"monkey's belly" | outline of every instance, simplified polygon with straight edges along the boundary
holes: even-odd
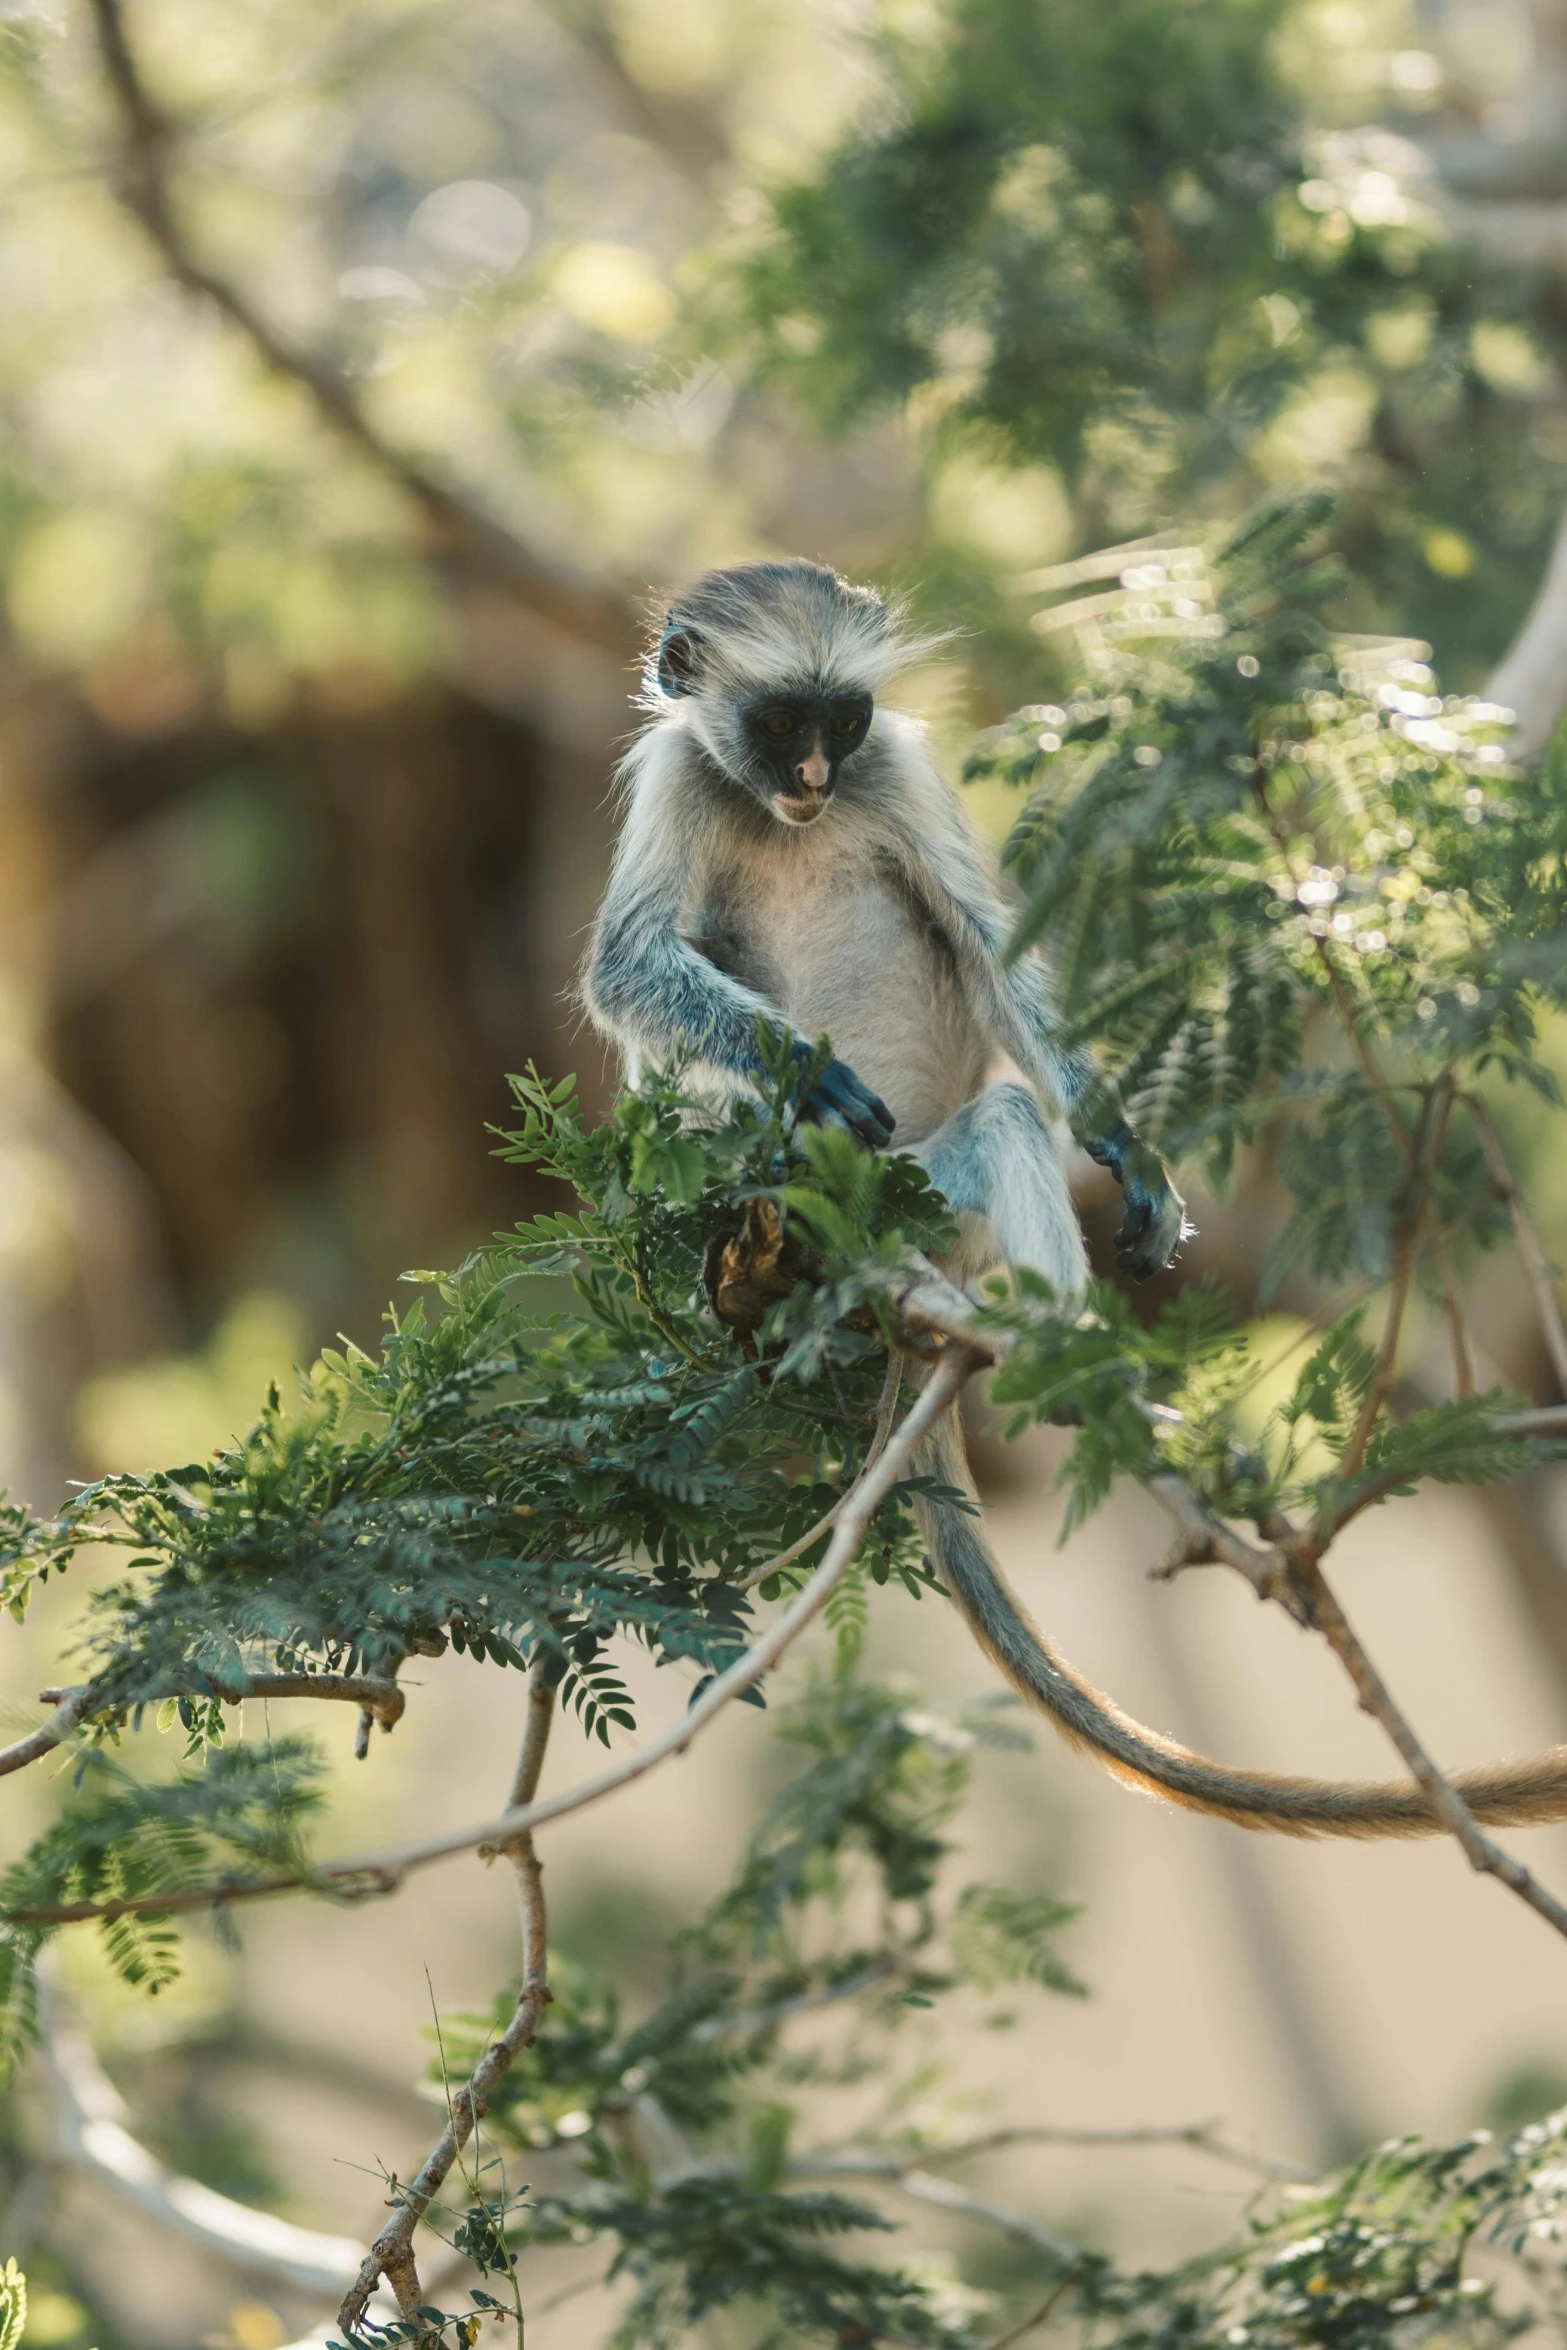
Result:
[[[962,1001],[942,952],[917,929],[908,908],[877,881],[846,878],[840,886],[824,885],[804,903],[775,899],[752,909],[765,989],[798,1030],[811,1039],[828,1034],[836,1054],[885,1100],[896,1121],[895,1146],[907,1148],[923,1140],[980,1088],[990,1050]]]

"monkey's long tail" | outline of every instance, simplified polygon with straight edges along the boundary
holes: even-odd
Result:
[[[1082,1678],[1043,1636],[1006,1581],[975,1517],[949,1504],[916,1499],[915,1514],[932,1561],[979,1643],[1022,1697],[1049,1717],[1069,1744],[1088,1753],[1115,1777],[1185,1808],[1219,1816],[1247,1829],[1305,1837],[1389,1838],[1427,1836],[1444,1831],[1415,1785],[1329,1782],[1250,1772],[1223,1766],[1138,1723]],[[1567,1747],[1559,1746],[1523,1760],[1455,1776],[1453,1783],[1478,1820],[1489,1825],[1529,1824],[1567,1818]],[[916,1454],[918,1472],[974,1494],[956,1414],[947,1414]]]

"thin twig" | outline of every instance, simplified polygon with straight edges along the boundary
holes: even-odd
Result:
[[[1438,1273],[1453,1359],[1455,1396],[1463,1400],[1472,1399],[1477,1391],[1471,1351],[1456,1279],[1448,1250],[1439,1236],[1431,1242]]]
[[[1534,1297],[1541,1330],[1560,1392],[1567,1398],[1567,1329],[1556,1293],[1552,1269],[1508,1161],[1499,1135],[1485,1103],[1467,1091],[1461,1098],[1472,1119],[1497,1191],[1508,1208],[1518,1249]]]
[[[975,2157],[1019,2145],[1054,2145],[1111,2149],[1137,2146],[1184,2145],[1218,2160],[1267,2178],[1307,2184],[1319,2174],[1283,2158],[1251,2153],[1219,2137],[1215,2123],[1199,2124],[1085,2128],[1022,2125],[1006,2126],[948,2145],[921,2148],[919,2157],[925,2166]]]
[[[1046,2297],[1029,2315],[983,2346],[983,2350],[1009,2350],[1046,2321],[1075,2280],[1075,2270],[1061,2278]]]
[[[116,190],[184,291],[209,304],[237,329],[269,370],[301,387],[329,428],[398,485],[422,513],[436,553],[475,563],[543,617],[580,638],[623,654],[631,633],[621,605],[551,571],[505,525],[387,441],[367,416],[347,378],[327,360],[295,343],[234,283],[195,255],[175,205],[169,184],[179,142],[175,125],[149,91],[129,38],[122,0],[89,0],[99,52],[119,119],[119,149],[115,166]]]
[[[1177,1539],[1163,1561],[1149,1571],[1154,1580],[1172,1580],[1187,1567],[1222,1563],[1245,1577],[1259,1597],[1283,1606],[1304,1629],[1311,1620],[1292,1581],[1290,1558],[1281,1546],[1260,1547],[1228,1525],[1177,1475],[1169,1471],[1144,1478],[1145,1489],[1167,1509],[1179,1528]]]
[[[1410,1179],[1401,1202],[1386,1323],[1358,1420],[1336,1470],[1340,1481],[1348,1485],[1358,1472],[1395,1374],[1399,1344],[1431,1194],[1432,1169],[1439,1163],[1454,1098],[1450,1080],[1426,1098],[1413,1151]]]
[[[835,1524],[848,1498],[846,1493],[803,1535],[764,1564],[737,1578],[735,1587],[744,1591],[755,1587],[792,1564]],[[901,1349],[891,1350],[883,1390],[879,1401],[873,1437],[862,1468],[868,1469],[876,1463],[887,1441],[895,1414],[907,1360]]]
[[[989,2224],[1055,2261],[1076,2264],[1082,2256],[1080,2247],[1013,2207],[973,2194],[917,2165],[909,2165],[896,2156],[851,2149],[842,2152],[802,2156],[787,2165],[790,2176],[855,2177],[879,2181],[914,2200]]]
[[[915,1448],[986,1356],[965,1344],[951,1348],[873,1467],[865,1469],[846,1498],[826,1554],[800,1591],[764,1634],[697,1697],[678,1722],[595,1777],[563,1792],[475,1825],[374,1852],[321,1863],[310,1871],[216,1885],[208,1889],[23,1909],[9,1913],[15,1922],[61,1924],[128,1915],[188,1913],[308,1887],[358,1898],[390,1893],[414,1870],[486,1844],[501,1850],[520,1833],[588,1807],[685,1750],[728,1703],[765,1676],[818,1614],[852,1562],[870,1520],[902,1474]]]
[[[542,1876],[531,1833],[526,1828],[512,1835],[503,1847],[516,1872],[522,1917],[523,1975],[517,2002],[505,2030],[487,2047],[468,2081],[449,2101],[447,2126],[403,2197],[395,2216],[374,2242],[340,2308],[339,2323],[350,2329],[358,2325],[383,2274],[393,2287],[404,2316],[412,2315],[425,2300],[412,2248],[413,2234],[487,2108],[490,2095],[522,2049],[531,2045],[551,1994],[547,1978],[547,1923]],[[507,1808],[518,1812],[532,1803],[537,1791],[554,1713],[554,1688],[537,1669],[530,1683],[525,1733]]]
[[[1346,1618],[1318,1563],[1304,1557],[1298,1568],[1317,1626],[1349,1675],[1363,1710],[1380,1723],[1428,1800],[1434,1813],[1454,1836],[1475,1870],[1495,1877],[1567,1939],[1567,1906],[1540,1884],[1522,1863],[1497,1845],[1479,1825],[1460,1794],[1431,1759]]]
[[[1539,1407],[1514,1413],[1498,1414],[1492,1424],[1497,1434],[1524,1436],[1567,1436],[1567,1404],[1556,1406]]]
[[[45,1981],[43,2051],[50,2078],[50,2110],[62,2157],[68,2165],[93,2177],[158,2224],[245,2270],[297,2291],[336,2295],[356,2271],[360,2251],[351,2240],[303,2229],[268,2212],[252,2209],[170,2170],[128,2133],[124,2104],[103,2073],[86,2039],[59,2019],[52,1985]]]

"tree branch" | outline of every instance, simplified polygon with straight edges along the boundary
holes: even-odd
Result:
[[[1529,1870],[1486,1835],[1455,1788],[1431,1759],[1350,1625],[1317,1563],[1305,1558],[1298,1567],[1317,1626],[1349,1675],[1362,1709],[1380,1723],[1439,1818],[1460,1845],[1475,1871],[1495,1877],[1567,1939],[1567,1907],[1536,1880]]]
[[[1252,2153],[1221,2138],[1214,2123],[1178,2125],[1136,2125],[1124,2127],[1080,2128],[1022,2125],[1006,2126],[943,2146],[921,2148],[921,2159],[925,2166],[970,2158],[1020,2145],[1051,2145],[1112,2148],[1148,2145],[1184,2145],[1220,2161],[1271,2179],[1307,2184],[1317,2177],[1316,2171],[1280,2158]]]
[[[1060,2279],[1050,2293],[1025,2317],[985,2344],[982,2350],[1014,2350],[1014,2346],[1046,2321],[1073,2281],[1073,2271]]]
[[[412,2247],[413,2234],[487,2109],[490,2095],[522,2049],[531,2045],[551,1994],[547,1978],[547,1922],[541,1871],[531,1832],[525,1828],[508,1839],[503,1848],[516,1871],[522,1917],[523,1977],[517,2003],[505,2029],[484,2052],[467,2083],[449,2099],[447,2126],[400,2202],[396,2216],[374,2241],[342,2303],[338,2322],[347,2330],[357,2327],[383,2274],[392,2286],[404,2317],[413,2315],[425,2300]],[[554,1688],[537,1669],[530,1682],[525,1734],[508,1801],[508,1811],[524,1810],[536,1796],[553,1718]]]
[[[215,1695],[225,1704],[238,1705],[248,1698],[266,1699],[300,1697],[356,1703],[361,1710],[361,1736],[355,1751],[366,1752],[368,1723],[376,1719],[387,1731],[402,1717],[407,1696],[392,1679],[330,1673],[241,1675],[200,1688],[162,1689],[130,1701],[105,1700],[95,1683],[40,1691],[40,1701],[58,1707],[53,1720],[0,1752],[0,1775],[5,1775],[45,1756],[97,1711],[120,1713],[136,1704],[161,1702],[170,1697],[204,1698]]]
[[[909,2198],[996,2227],[1033,2250],[1059,2262],[1074,2265],[1081,2259],[1081,2248],[1015,2208],[972,2193],[920,2167],[906,2164],[896,2156],[851,2149],[838,2153],[803,2156],[787,2164],[790,2176],[854,2177],[881,2181]]]
[[[329,428],[401,488],[422,515],[435,559],[472,566],[507,587],[526,607],[572,635],[623,656],[631,641],[630,619],[620,602],[552,571],[504,524],[386,440],[366,414],[348,379],[328,361],[293,341],[231,280],[197,257],[173,201],[169,180],[179,144],[177,129],[147,88],[128,35],[123,0],[89,0],[98,48],[120,127],[113,177],[119,198],[141,226],[182,289],[216,309],[244,337],[267,369],[301,387]]]
[[[921,1438],[955,1399],[966,1379],[988,1359],[977,1343],[952,1346],[874,1465],[862,1471],[844,1504],[826,1554],[798,1594],[758,1641],[713,1681],[671,1728],[580,1785],[476,1825],[375,1852],[322,1863],[308,1874],[281,1874],[267,1879],[222,1883],[205,1890],[39,1907],[10,1913],[16,1923],[63,1924],[135,1914],[173,1915],[222,1907],[231,1903],[309,1887],[355,1899],[389,1893],[413,1870],[486,1844],[500,1851],[522,1832],[588,1807],[684,1751],[726,1705],[767,1674],[820,1611],[850,1566],[872,1517],[903,1473]]]
[[[64,1741],[77,1726],[91,1706],[94,1693],[90,1684],[58,1693],[44,1692],[42,1702],[57,1702],[57,1711],[52,1719],[24,1737],[0,1750],[0,1777],[16,1771],[43,1757]]]
[[[736,1589],[750,1590],[781,1571],[801,1556],[836,1523],[849,1497],[845,1494],[839,1498],[809,1531],[764,1564],[737,1580]],[[907,1361],[903,1350],[894,1348],[889,1354],[887,1373],[878,1407],[874,1434],[863,1465],[866,1470],[874,1466],[885,1446],[895,1414]]]
[[[1386,1324],[1357,1422],[1338,1467],[1339,1478],[1347,1484],[1358,1473],[1396,1370],[1398,1349],[1429,1203],[1433,1169],[1439,1164],[1454,1097],[1451,1080],[1442,1080],[1438,1094],[1425,1099],[1419,1130],[1412,1147],[1410,1178],[1401,1202]]]
[[[1155,1580],[1172,1580],[1187,1567],[1222,1563],[1242,1575],[1260,1598],[1277,1603],[1303,1628],[1310,1628],[1310,1615],[1293,1581],[1289,1556],[1280,1543],[1262,1548],[1234,1530],[1174,1472],[1147,1477],[1145,1487],[1167,1510],[1179,1528],[1177,1540],[1161,1563],[1149,1571]]]
[[[46,1985],[43,2053],[52,2085],[51,2111],[63,2160],[72,2167],[98,2180],[159,2224],[253,2274],[308,2293],[337,2294],[356,2271],[360,2252],[351,2240],[317,2233],[238,2203],[166,2168],[125,2129],[125,2108],[83,2037],[57,2020]]]

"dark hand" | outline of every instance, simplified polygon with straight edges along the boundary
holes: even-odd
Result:
[[[1123,1191],[1126,1213],[1115,1237],[1118,1269],[1144,1281],[1165,1268],[1188,1233],[1183,1202],[1157,1152],[1137,1139],[1123,1119],[1103,1137],[1086,1143],[1090,1156],[1113,1172]]]
[[[836,1058],[829,1062],[804,1105],[803,1115],[813,1123],[837,1122],[873,1149],[886,1149],[896,1125],[892,1113],[876,1094],[867,1087],[848,1064]]]

